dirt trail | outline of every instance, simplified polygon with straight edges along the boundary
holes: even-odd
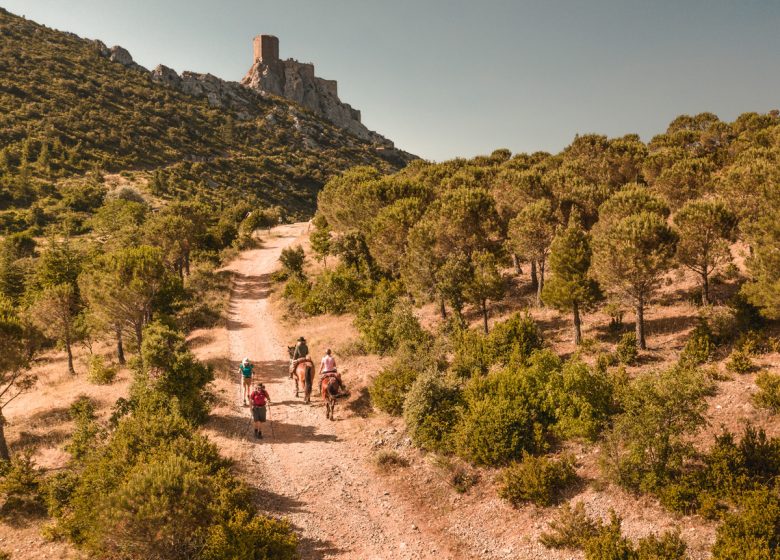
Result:
[[[388,486],[367,461],[366,452],[351,443],[345,434],[347,424],[360,419],[340,420],[338,406],[335,421],[325,420],[322,398],[315,394],[309,406],[293,396],[293,386],[287,375],[287,349],[269,307],[270,273],[277,268],[280,251],[306,232],[306,223],[276,227],[271,236],[265,236],[262,248],[246,251],[230,266],[236,275],[229,310],[228,331],[229,354],[232,370],[245,355],[256,361],[255,377],[266,384],[273,402],[262,440],[251,439],[248,409],[241,406],[237,385],[227,391],[230,403],[215,410],[220,432],[231,434],[229,454],[237,458],[240,467],[262,496],[263,509],[287,517],[293,524],[301,539],[300,553],[304,559],[346,558],[355,559],[443,559],[456,557],[439,538],[428,522]]]

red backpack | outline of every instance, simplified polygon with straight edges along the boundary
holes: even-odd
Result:
[[[254,406],[264,406],[266,403],[266,397],[263,391],[255,390],[250,396],[251,399]]]

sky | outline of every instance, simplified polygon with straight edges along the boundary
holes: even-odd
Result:
[[[338,81],[340,99],[361,110],[364,124],[394,141],[401,148],[433,161],[488,153],[497,148],[508,148],[514,152],[561,151],[576,135],[595,132],[613,137],[636,132],[648,141],[678,115],[711,111],[728,121],[747,111],[766,112],[780,105],[780,0],[537,0],[471,0],[163,0],[0,0],[0,6],[40,23],[128,49],[136,61],[150,69],[161,63],[180,71],[208,72],[227,80],[240,80],[252,64],[252,37],[260,33],[279,36],[281,57],[314,63],[317,76]]]

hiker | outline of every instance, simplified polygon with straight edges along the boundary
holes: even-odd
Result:
[[[340,391],[344,391],[344,386],[342,382],[340,374],[338,374],[335,359],[332,354],[331,348],[326,350],[325,356],[322,358],[319,372],[321,381],[328,377],[333,377],[337,379],[339,385]]]
[[[261,424],[266,421],[267,404],[271,403],[270,397],[263,384],[262,383],[255,386],[255,390],[251,393],[250,398],[252,409],[252,416],[254,424],[254,437],[260,439],[262,438]]]
[[[250,361],[248,357],[245,357],[242,361],[239,367],[241,378],[241,398],[244,406],[249,406],[249,396],[253,375],[253,370],[254,366]]]
[[[309,350],[304,337],[299,337],[291,356],[291,361],[289,370],[290,378],[293,378],[294,374],[295,368],[300,361],[306,360],[309,354]]]

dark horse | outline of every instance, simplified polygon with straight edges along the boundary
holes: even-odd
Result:
[[[340,384],[338,379],[333,376],[326,376],[321,379],[321,395],[326,404],[326,419],[334,420],[334,413],[336,400],[340,394]]]
[[[310,401],[313,385],[314,370],[315,368],[312,360],[308,358],[298,362],[293,373],[293,378],[295,382],[295,397],[299,396],[300,387],[302,386],[304,390],[304,402],[309,403]],[[295,347],[288,346],[288,351],[291,360],[295,349]]]

